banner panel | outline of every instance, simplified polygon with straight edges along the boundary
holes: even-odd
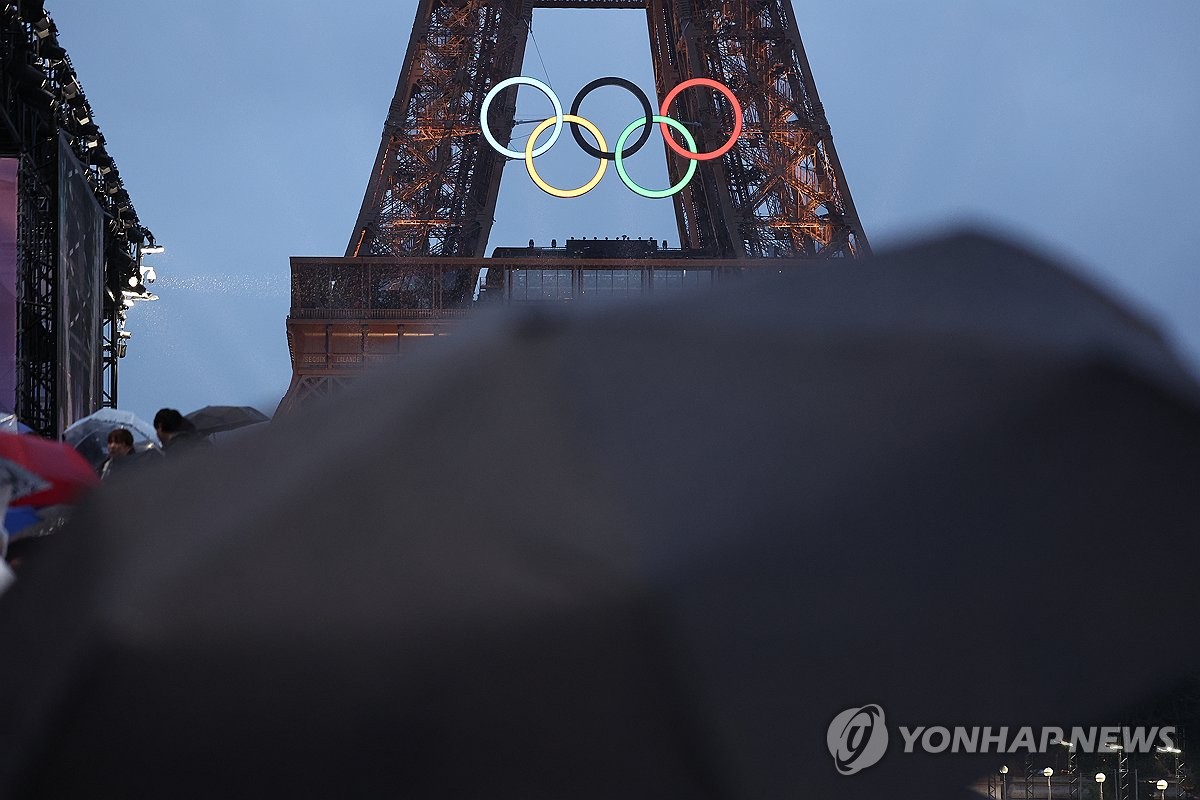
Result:
[[[103,273],[103,213],[85,176],[83,167],[71,151],[64,137],[60,136],[59,149],[58,237],[58,285],[59,307],[58,339],[59,369],[58,391],[59,429],[63,429],[77,419],[98,409],[101,401],[103,343],[101,294],[104,290]]]

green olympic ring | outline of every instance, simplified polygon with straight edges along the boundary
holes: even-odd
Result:
[[[586,193],[598,183],[604,171],[604,160],[614,160],[621,180],[630,190],[643,197],[657,199],[674,196],[693,178],[698,161],[718,158],[732,149],[742,130],[742,106],[729,88],[712,79],[696,78],[683,81],[664,98],[659,114],[651,116],[649,123],[645,115],[631,123],[621,134],[612,153],[603,152],[604,142],[595,126],[574,114],[580,98],[597,85],[621,85],[640,96],[647,111],[651,108],[634,85],[621,79],[609,78],[594,81],[579,94],[570,114],[564,114],[558,98],[549,86],[533,78],[518,76],[497,83],[486,95],[481,109],[480,122],[483,136],[496,151],[509,158],[524,159],[531,178],[544,192],[560,198],[575,197]],[[538,176],[532,160],[547,151],[557,140],[564,122],[585,127],[596,136],[600,146],[601,166],[592,180],[578,189],[562,190],[551,186]],[[487,123],[487,112],[497,94],[505,88],[520,84],[532,86],[547,96],[554,107],[554,114],[537,126],[523,153],[503,147],[491,133]],[[623,162],[623,148],[630,136],[637,127],[658,124],[666,142],[672,150],[690,162],[683,179],[666,189],[656,190],[643,188],[629,177]],[[680,92],[693,86],[714,89],[725,97],[732,106],[734,125],[727,141],[717,150],[699,153],[694,138],[684,124],[666,115],[670,105]],[[668,127],[679,131],[687,145],[686,152],[668,133]],[[553,129],[547,142],[535,147],[538,136],[553,124]],[[582,145],[596,156],[596,151],[589,147],[576,135]],[[635,151],[641,144],[641,139],[630,151]]]
[[[657,190],[645,189],[632,180],[627,173],[623,163],[622,150],[627,139],[639,126],[646,124],[646,117],[640,117],[629,125],[619,137],[614,148],[616,169],[623,183],[634,192],[646,198],[655,199],[669,197],[681,191],[693,176],[698,164],[697,160],[689,159],[687,172],[677,183],[667,189]],[[697,146],[691,134],[682,123],[672,118],[660,115],[653,115],[652,122],[669,125],[681,133],[692,153],[697,153]]]

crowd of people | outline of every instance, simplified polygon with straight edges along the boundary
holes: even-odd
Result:
[[[82,458],[80,466],[90,467],[101,482],[164,459],[173,460],[187,453],[210,448],[213,441],[186,416],[175,408],[161,408],[153,418],[153,429],[158,442],[151,438],[146,425],[119,425],[108,430],[105,448],[101,451],[95,438],[80,440],[93,443],[82,448],[78,444],[72,445]],[[6,499],[0,502],[0,594],[14,577],[9,567],[17,568],[67,522],[73,509],[74,501],[55,500],[47,504],[12,504]]]
[[[177,410],[172,408],[162,408],[156,414],[152,422],[162,448],[150,448],[140,452],[136,450],[133,432],[127,428],[118,427],[109,432],[107,439],[107,458],[99,469],[101,479],[106,479],[145,459],[165,456],[174,457],[193,450],[210,446],[210,440],[198,432],[192,422]]]

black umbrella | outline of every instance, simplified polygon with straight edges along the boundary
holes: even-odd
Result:
[[[840,775],[826,742],[830,723],[845,710],[876,703],[892,726],[1120,724],[1134,704],[1189,673],[1200,647],[1185,631],[1199,609],[1194,541],[1200,510],[1200,407],[1194,387],[1152,328],[1049,263],[993,242],[967,236],[873,260],[816,265],[805,275],[678,303],[615,307],[584,315],[542,309],[503,318],[416,357],[346,395],[339,405],[287,418],[243,442],[148,475],[135,487],[105,487],[0,604],[0,686],[12,687],[0,724],[0,795],[118,797],[684,798],[955,796],[973,778],[1021,756],[906,753],[896,726],[884,760],[849,777]],[[124,513],[145,495],[155,497],[155,515]]]
[[[195,426],[198,433],[206,435],[235,430],[247,426],[269,421],[268,417],[253,407],[245,406],[233,406],[211,405],[188,413],[186,417]]]

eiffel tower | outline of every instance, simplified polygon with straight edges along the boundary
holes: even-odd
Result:
[[[478,305],[642,294],[710,283],[744,270],[801,266],[815,259],[857,257],[870,251],[847,186],[789,0],[420,0],[397,88],[355,228],[343,258],[292,258],[292,308],[286,325],[294,376],[280,407],[281,412],[336,391],[373,362],[398,357],[429,336],[445,335]],[[693,161],[695,173],[673,197],[680,250],[659,250],[654,242],[626,242],[605,248],[585,239],[541,250],[509,248],[484,257],[506,157],[481,134],[481,111],[493,87],[520,72],[534,8],[645,9],[658,98],[685,82],[704,77],[726,86],[741,107],[741,132],[720,157]],[[702,86],[678,93],[670,114],[688,122],[697,153],[711,153],[730,141],[738,108],[719,90]],[[515,89],[497,93],[485,121],[498,142],[509,142],[514,125]],[[670,184],[682,183],[690,162],[667,153]]]

